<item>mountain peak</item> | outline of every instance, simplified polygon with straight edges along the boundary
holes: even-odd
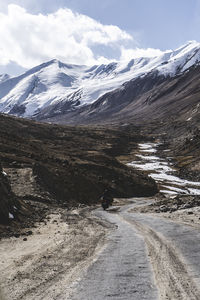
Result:
[[[59,65],[61,62],[57,59],[55,58],[47,62],[49,64],[55,64]]]
[[[191,40],[189,41],[184,45],[195,45],[193,46],[198,45],[199,47],[200,43],[195,40]]]
[[[95,102],[100,97],[107,93],[119,88],[126,82],[153,73],[164,76],[175,76],[184,72],[194,65],[200,62],[200,43],[194,41],[190,41],[178,49],[164,52],[160,55],[155,57],[142,58],[133,59],[128,62],[113,62],[108,64],[96,65],[92,67],[82,65],[66,64],[55,58],[31,69],[20,76],[9,79],[6,75],[0,75],[0,112],[13,113],[13,108],[19,108],[16,113],[20,116],[29,117],[47,107],[61,102],[66,104],[68,110],[81,106]],[[21,114],[18,114],[19,110]]]
[[[186,50],[184,51],[189,51],[194,48],[198,48],[196,47],[200,48],[200,43],[194,40],[190,40],[192,41],[189,41],[185,44],[174,50],[174,52],[180,52]]]

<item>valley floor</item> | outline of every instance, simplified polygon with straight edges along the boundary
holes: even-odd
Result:
[[[139,149],[134,148],[132,166],[141,169],[141,165],[145,166],[145,170],[155,178],[164,195],[148,198],[115,199],[113,207],[106,212],[97,206],[91,207],[87,206],[69,210],[51,206],[50,212],[45,211],[32,227],[22,229],[21,233],[12,237],[0,239],[0,283],[3,295],[0,295],[0,300],[38,300],[42,299],[47,300],[101,300],[106,299],[115,300],[119,299],[178,300],[200,300],[200,254],[199,250],[200,240],[200,222],[199,183],[192,179],[186,181],[179,179],[176,175],[177,170],[172,170],[170,165],[166,164],[165,157],[159,157],[159,153],[152,143],[145,145],[141,143]],[[20,193],[21,198],[26,191],[22,187],[26,185],[30,192],[39,196],[34,198],[38,200],[41,191],[35,189],[35,183],[31,168],[7,168],[6,172],[10,173],[14,183],[19,182],[14,193]],[[25,184],[22,178],[28,178],[30,185]],[[153,166],[149,163],[149,159],[153,160]],[[155,173],[152,174],[152,168],[156,168]],[[126,156],[123,163],[127,163]],[[166,152],[167,157],[170,152]]]
[[[116,199],[114,207],[105,212],[100,208],[88,211],[85,207],[70,212],[60,209],[53,212],[43,222],[37,223],[36,227],[30,230],[30,235],[1,240],[0,263],[1,282],[4,292],[3,299],[47,299],[74,299],[78,300],[105,299],[154,299],[200,299],[200,293],[198,289],[200,281],[200,258],[199,254],[200,234],[200,220],[196,217],[199,213],[198,208],[191,208],[170,213],[172,221],[168,219],[169,213],[142,213],[138,212],[138,208],[147,206],[153,202],[153,198],[137,198],[128,200]],[[175,220],[178,212],[179,219]]]

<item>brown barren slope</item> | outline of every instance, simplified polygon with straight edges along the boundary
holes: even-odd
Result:
[[[126,153],[133,147],[135,147],[138,140],[137,133],[133,131],[123,131],[101,127],[69,127],[37,123],[22,119],[1,115],[0,118],[0,158],[3,168],[7,171],[10,178],[13,189],[18,196],[26,200],[34,200],[38,201],[64,205],[69,208],[81,204],[91,204],[98,203],[99,199],[105,188],[112,187],[114,197],[147,196],[154,195],[157,191],[157,187],[153,180],[140,174],[120,163],[115,157],[121,154]]]

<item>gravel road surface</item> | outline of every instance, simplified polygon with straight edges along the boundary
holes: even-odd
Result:
[[[146,214],[135,213],[131,213],[130,210],[139,205],[143,205],[147,200],[136,199],[136,201],[119,209],[115,209],[105,212],[100,209],[95,211],[95,215],[116,225],[116,229],[109,235],[107,245],[95,261],[88,269],[82,279],[74,286],[74,290],[68,299],[77,300],[86,300],[121,299],[125,300],[134,299],[144,299],[153,300],[160,299],[187,300],[200,299],[200,231],[199,229],[177,223],[164,218]]]

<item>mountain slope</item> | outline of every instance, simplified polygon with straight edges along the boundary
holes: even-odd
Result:
[[[166,51],[160,56],[148,58],[140,58],[134,59],[129,62],[114,62],[107,65],[103,65],[90,67],[86,66],[70,65],[65,64],[56,60],[53,60],[36,67],[17,77],[0,80],[0,112],[26,117],[31,117],[40,115],[40,119],[49,117],[51,113],[61,115],[65,112],[72,112],[86,105],[90,105],[102,96],[120,87],[124,89],[122,85],[126,82],[134,79],[141,78],[149,74],[156,74],[165,78],[173,77],[186,71],[192,66],[198,64],[200,60],[200,44],[196,42],[190,42],[175,51]]]
[[[11,77],[7,74],[1,74],[0,77],[0,83],[2,83],[2,82],[7,80]]]
[[[169,76],[159,75],[157,71],[152,72],[143,77],[139,77],[126,83],[120,88],[105,94],[92,104],[81,107],[73,111],[69,111],[65,105],[62,105],[62,114],[56,114],[57,108],[60,104],[48,108],[37,115],[38,120],[49,122],[75,124],[122,124],[131,123],[143,125],[155,121],[165,121],[172,122],[176,120],[180,120],[194,125],[199,123],[200,111],[200,106],[199,102],[200,94],[200,66],[191,67],[189,71],[183,74],[172,77]]]
[[[55,125],[37,123],[29,120],[0,115],[0,160],[8,175],[14,179],[11,182],[13,190],[18,196],[26,200],[47,201],[54,203],[62,203],[69,207],[82,203],[87,204],[98,203],[100,197],[106,188],[112,188],[114,195],[119,197],[142,196],[152,195],[157,192],[157,188],[154,182],[148,178],[129,168],[116,159],[117,156],[129,152],[131,148],[136,146],[139,135],[108,128],[59,126]],[[34,189],[29,186],[33,184],[38,186]],[[114,179],[115,184],[111,183]]]

